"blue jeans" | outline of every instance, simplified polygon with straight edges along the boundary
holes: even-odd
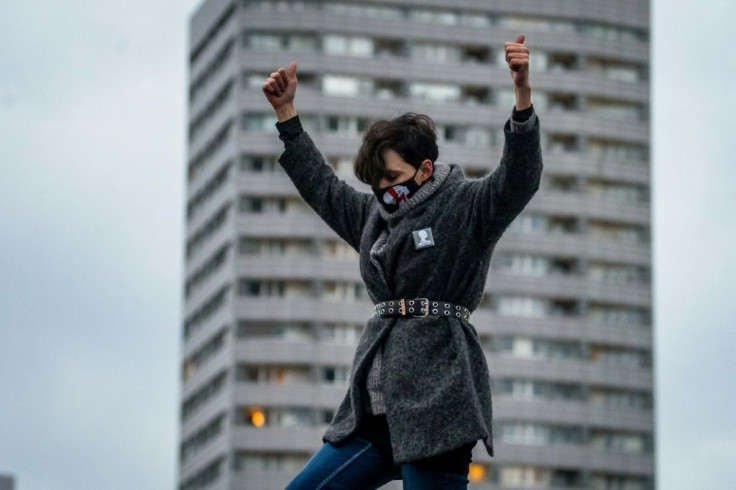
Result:
[[[403,490],[466,490],[468,482],[467,474],[436,472],[407,462],[397,466],[389,456],[379,450],[369,441],[359,436],[354,436],[347,441],[338,445],[327,442],[316,452],[297,476],[291,481],[285,490],[369,490],[376,489],[393,480],[403,479]],[[468,463],[470,463],[471,445],[468,450]]]

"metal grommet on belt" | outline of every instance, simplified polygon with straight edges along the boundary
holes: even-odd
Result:
[[[403,298],[385,301],[374,305],[374,317],[386,316],[423,317],[430,315],[443,316],[450,316],[453,310],[455,313],[455,317],[467,320],[470,314],[470,310],[462,305],[457,305],[452,303],[432,300],[422,297],[417,297],[410,299]],[[398,304],[398,309],[393,307],[395,303]],[[419,307],[414,306],[418,301]],[[385,308],[387,304],[392,307]],[[406,306],[407,302],[410,307]]]

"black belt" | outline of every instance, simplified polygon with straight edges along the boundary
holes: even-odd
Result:
[[[390,300],[378,303],[374,306],[374,317],[403,316],[423,317],[428,315],[454,317],[467,320],[471,313],[469,309],[463,306],[444,301],[436,301],[423,298],[403,299]]]

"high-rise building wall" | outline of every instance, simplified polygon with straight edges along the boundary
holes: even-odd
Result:
[[[470,177],[484,177],[498,165],[503,143],[502,127],[514,104],[513,86],[504,57],[504,43],[524,33],[531,52],[532,101],[541,120],[544,167],[541,189],[496,245],[484,299],[471,318],[486,352],[492,380],[496,457],[489,458],[479,443],[470,475],[474,489],[538,488],[616,490],[654,489],[653,341],[649,126],[649,3],[644,0],[569,0],[558,2],[524,0],[286,1],[206,0],[191,17],[184,306],[183,318],[179,489],[281,489],[321,444],[322,433],[346,391],[352,358],[362,327],[373,311],[359,276],[356,252],[344,243],[305,205],[276,161],[284,147],[273,124],[277,121],[259,88],[270,72],[295,60],[299,62],[296,106],[305,127],[338,175],[362,190],[370,191],[352,176],[352,162],[369,122],[411,111],[429,114],[437,124],[441,161],[461,164]]]
[[[10,475],[6,475],[0,474],[0,490],[14,490],[15,487],[14,482],[14,478]]]

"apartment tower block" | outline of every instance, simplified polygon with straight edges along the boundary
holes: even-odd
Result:
[[[461,164],[469,177],[484,177],[498,165],[503,144],[503,126],[515,103],[513,86],[504,57],[504,43],[524,34],[531,51],[532,100],[541,122],[544,168],[541,188],[497,244],[483,301],[471,318],[487,355],[493,391],[496,457],[490,458],[478,443],[469,475],[473,489],[653,490],[655,486],[649,96],[649,3],[644,0],[571,0],[561,1],[515,0],[293,1],[205,0],[190,18],[189,47],[187,188],[182,327],[178,489],[282,489],[321,444],[321,437],[347,388],[353,352],[372,307],[359,276],[356,252],[336,236],[303,201],[277,162],[284,147],[273,124],[277,121],[260,88],[269,73],[295,59],[299,63],[296,107],[304,126],[337,174],[362,191],[371,191],[353,176],[352,165],[364,131],[372,121],[412,111],[429,114],[437,125],[441,161]]]

